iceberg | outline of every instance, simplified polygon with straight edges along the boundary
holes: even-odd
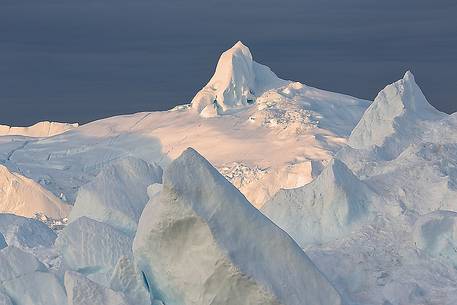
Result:
[[[10,214],[0,214],[0,234],[3,234],[8,245],[17,247],[23,249],[29,249],[41,247],[46,248],[52,247],[57,236],[55,232],[53,231],[43,223],[37,220]]]
[[[123,295],[108,288],[102,286],[90,280],[83,275],[72,271],[67,271],[64,278],[65,288],[67,293],[68,305],[136,305],[135,303],[128,304]]]
[[[142,160],[131,157],[127,157],[116,161],[104,167],[96,177],[90,182],[82,186],[79,191],[73,208],[69,217],[70,222],[74,221],[83,216],[108,224],[124,232],[133,236],[142,211],[148,200],[147,191],[147,187],[152,184],[161,182],[162,176],[162,167],[149,164]]]
[[[354,230],[359,226],[373,219],[377,206],[381,203],[380,199],[369,186],[357,178],[343,162],[337,159],[332,159],[319,176],[312,182],[302,187],[294,189],[284,189],[280,191],[262,207],[261,211],[276,224],[290,234],[299,245],[304,248],[312,244],[322,244],[341,237]]]
[[[103,285],[108,286],[111,275],[120,258],[125,256],[132,257],[132,249],[131,251],[132,238],[119,231],[107,224],[102,223],[83,216],[72,222],[65,227],[59,235],[55,242],[55,247],[62,256],[65,268],[81,273],[87,276],[91,279]]]
[[[283,86],[290,82],[278,78],[267,66],[256,63],[253,59],[250,50],[239,40],[233,47],[223,53],[218,62],[215,73],[206,86],[196,94],[190,106],[204,117],[209,117],[216,116],[230,109],[243,107],[254,103],[257,96],[270,89]]]
[[[170,305],[185,304],[247,304],[332,305],[343,304],[339,294],[294,241],[250,204],[243,195],[222,176],[201,156],[193,149],[189,148],[164,171],[163,188],[160,194],[147,204],[140,219],[133,246],[135,260],[144,276],[145,283],[154,298]]]

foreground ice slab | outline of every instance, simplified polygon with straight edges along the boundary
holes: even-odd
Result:
[[[65,266],[71,270],[77,271],[87,276],[93,280],[107,286],[112,273],[119,259],[124,256],[131,257],[132,255],[131,247],[132,239],[128,236],[109,225],[84,217],[80,217],[75,221],[67,225],[64,230],[60,233],[54,245],[62,255]]]
[[[161,194],[148,203],[141,217],[134,243],[134,255],[152,295],[167,305],[189,304],[276,304],[299,305],[324,305],[341,304],[341,299],[338,293],[314,265],[300,248],[287,234],[272,223],[248,202],[243,195],[217,172],[205,159],[192,149],[187,149],[179,158],[172,163],[164,173],[163,188]]]
[[[12,213],[21,216],[34,217],[36,213],[41,213],[53,218],[61,219],[67,216],[71,208],[71,206],[64,204],[61,200],[34,181],[19,174],[11,172],[4,166],[0,164],[0,213]]]
[[[10,214],[0,214],[0,232],[5,238],[8,245],[24,249],[41,247],[48,248],[52,246],[57,236],[55,232],[53,231],[43,223],[36,220]]]
[[[147,191],[147,187],[154,183],[160,183],[162,178],[162,169],[158,166],[151,165],[142,160],[130,157],[127,157],[116,161],[103,168],[93,181],[81,187],[78,193],[75,204],[70,215],[70,222],[75,220],[83,216],[108,224],[133,236],[142,211],[148,200]]]
[[[102,286],[86,278],[86,277],[79,273],[71,271],[66,271],[64,280],[68,301],[68,305],[137,305],[135,304],[128,304],[123,295],[108,288]]]
[[[2,284],[5,292],[10,298],[14,305],[66,305],[66,296],[65,291],[56,276],[50,273],[37,271],[8,281]]]
[[[149,292],[146,287],[145,282],[143,276],[131,259],[127,257],[121,257],[118,262],[114,270],[110,280],[110,288],[116,291],[124,293],[126,300],[132,305],[151,305],[151,300]]]
[[[45,266],[40,262],[31,254],[24,252],[18,248],[12,247],[8,247],[0,251],[0,283],[4,283],[8,281],[36,271],[46,271]]]
[[[2,298],[1,294],[2,290],[8,297],[2,297],[7,305],[10,298],[11,303],[17,305],[66,305],[65,291],[54,274],[48,273],[45,266],[32,255],[14,247],[8,247],[0,251],[0,305]]]

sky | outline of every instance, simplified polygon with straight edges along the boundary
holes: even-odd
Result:
[[[255,60],[269,66],[281,78],[298,81],[311,86],[373,100],[377,93],[388,84],[400,79],[406,70],[411,70],[429,101],[437,108],[448,113],[457,111],[457,0],[321,0],[317,1],[305,0],[206,0],[0,0],[0,124],[24,126],[43,120],[84,123],[109,116],[144,111],[166,110],[176,105],[189,103],[196,92],[205,85],[213,73],[220,54],[240,40],[250,48]]]

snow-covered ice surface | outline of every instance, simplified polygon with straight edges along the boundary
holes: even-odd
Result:
[[[0,213],[0,305],[126,304],[131,305],[240,304],[457,305],[457,116],[440,113],[428,103],[411,73],[382,90],[371,104],[367,101],[310,87],[300,83],[280,79],[267,67],[255,62],[249,49],[240,42],[222,55],[212,78],[190,103],[165,112],[146,112],[103,119],[82,126],[44,122],[28,128],[0,127],[0,211],[19,215]],[[73,204],[69,225],[65,221]],[[261,208],[269,220],[253,207]],[[196,149],[206,160],[188,147]]]
[[[213,77],[203,91],[197,94],[191,106],[181,106],[169,111],[131,114],[100,120],[70,130],[57,136],[40,139],[12,136],[0,137],[0,161],[12,171],[19,173],[38,182],[64,201],[74,203],[79,188],[94,179],[101,169],[114,160],[129,156],[141,159],[151,164],[156,163],[164,167],[177,157],[188,147],[196,148],[219,169],[241,164],[251,169],[239,187],[254,205],[259,207],[280,189],[302,186],[313,179],[313,175],[343,144],[369,104],[368,101],[309,87],[300,83],[281,80],[266,67],[254,62],[248,48],[238,43],[222,55]],[[197,109],[206,102],[202,101],[217,94],[223,111],[215,117],[203,118]],[[250,96],[249,90],[253,91],[254,98]],[[258,168],[263,172],[257,174]]]
[[[4,166],[0,164],[0,213],[11,213],[17,215],[29,217],[33,217],[37,214],[43,214],[53,218],[63,218],[67,216],[72,206],[64,203],[58,198],[39,184],[31,179],[16,173],[11,172]]]
[[[336,157],[315,181],[299,189],[281,191],[264,207],[265,213],[298,240],[310,257],[331,281],[350,304],[457,304],[457,286],[455,218],[457,210],[456,176],[457,162],[457,116],[440,113],[427,102],[411,73],[407,72],[403,79],[385,88],[366,112],[349,138],[349,145],[338,152]],[[335,166],[338,162],[342,165],[338,172],[346,172],[345,178],[338,182]],[[354,215],[359,219],[357,227],[350,223]],[[333,234],[332,228],[338,228],[338,234]],[[318,231],[310,236],[310,230]]]
[[[148,203],[141,217],[133,247],[135,258],[153,296],[170,305],[185,304],[259,304],[334,305],[341,304],[340,296],[294,241],[250,204],[241,193],[224,178],[201,156],[192,149],[187,149],[179,158],[172,162],[165,172],[162,192]]]
[[[4,135],[15,136],[38,137],[48,137],[63,133],[74,128],[78,127],[78,123],[71,123],[73,124],[54,122],[44,121],[40,122],[28,127],[17,127],[4,125],[0,125],[0,136],[6,136]]]

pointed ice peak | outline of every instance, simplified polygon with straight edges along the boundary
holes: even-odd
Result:
[[[250,49],[239,40],[233,47],[222,53],[217,64],[216,69],[214,74],[206,86],[201,90],[197,94],[191,102],[192,108],[196,110],[205,117],[217,116],[232,108],[238,108],[255,103],[256,97],[260,96],[264,91],[286,85],[289,82],[279,79],[269,68],[254,61]]]
[[[163,176],[163,183],[164,187],[171,187],[181,191],[186,187],[190,185],[208,184],[211,181],[215,181],[219,180],[220,183],[225,183],[229,184],[219,173],[210,163],[195,150],[189,147],[176,159],[169,165]]]
[[[234,73],[240,72],[247,76],[252,76],[252,62],[253,60],[252,55],[248,47],[247,47],[239,40],[233,47],[222,53],[219,59],[216,69],[215,73],[209,83],[213,85],[217,85],[217,82],[232,78],[237,77]],[[242,71],[235,71],[240,69]]]
[[[342,174],[352,174],[351,170],[347,167],[345,163],[338,159],[334,158],[330,160],[330,161],[326,168],[330,171],[337,175]]]
[[[338,159],[332,159],[319,176],[312,182],[296,189],[284,189],[275,194],[262,208],[265,215],[288,233],[304,248],[312,244],[320,244],[332,241],[343,236],[365,222],[369,222],[372,216],[372,206],[376,199],[374,193],[363,181],[359,180],[345,164]]]
[[[357,125],[352,132],[349,141],[349,145],[355,148],[368,148],[383,145],[387,138],[394,136],[399,129],[402,135],[409,131],[411,136],[415,131],[414,125],[422,121],[442,118],[444,114],[437,110],[428,102],[423,93],[415,81],[413,74],[408,70],[403,78],[385,87],[377,96],[374,101],[366,111]]]
[[[428,101],[424,95],[421,89],[417,83],[413,74],[409,69],[404,75],[403,79],[398,81],[397,83],[401,83],[400,89],[400,93],[402,93],[402,97],[401,101],[403,104],[405,109],[414,111],[421,112],[417,114],[421,117],[427,118],[427,116],[442,115],[442,113],[432,106]]]
[[[419,86],[417,84],[414,76],[410,70],[405,73],[403,78],[386,87],[379,93],[374,102],[382,103],[390,106],[392,108],[397,106],[399,111],[403,109],[413,111],[436,112],[436,109],[430,105]]]
[[[342,304],[339,294],[289,235],[273,223],[247,201],[245,197],[199,154],[190,147],[165,170],[163,188],[159,196],[151,200],[146,206],[141,216],[133,245],[134,257],[151,292],[166,304],[274,304],[293,305],[314,304],[318,305],[331,304]]]
[[[249,50],[243,43],[242,41],[237,41],[232,48],[243,48],[241,49],[245,48]]]
[[[409,70],[405,72],[403,79],[405,81],[411,81],[415,83],[415,79],[413,73]]]
[[[327,184],[330,183],[334,183],[340,185],[353,184],[353,182],[359,180],[353,173],[346,165],[345,163],[338,159],[333,158],[316,179],[316,184],[323,183]]]
[[[187,149],[182,152],[180,156],[176,159],[175,159],[174,163],[191,164],[200,163],[204,164],[209,163],[205,165],[208,167],[212,167],[211,166],[208,161],[199,154],[196,150],[191,147],[188,147]]]
[[[234,53],[238,52],[251,59],[252,61],[252,55],[249,48],[244,44],[240,41],[238,41],[238,42],[234,44],[235,45],[224,53],[230,53],[234,54]]]

